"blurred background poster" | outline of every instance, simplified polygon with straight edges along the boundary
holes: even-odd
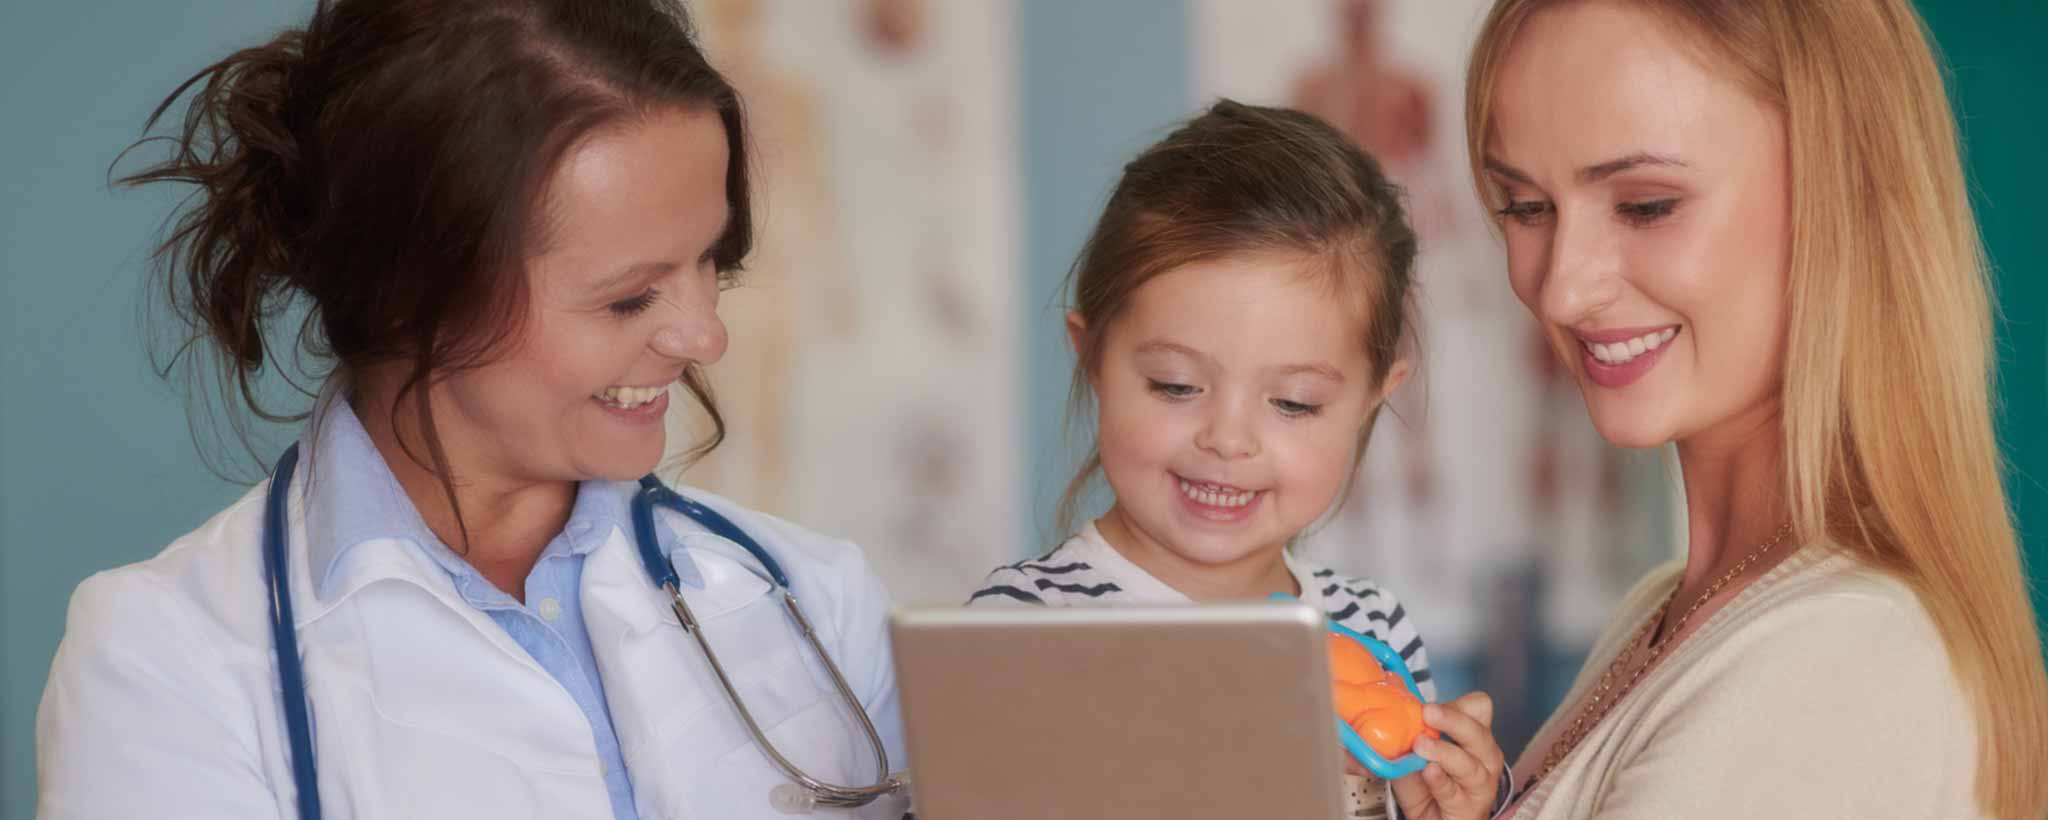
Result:
[[[1039,443],[1021,430],[1029,415],[1063,413],[1064,386],[1019,371],[1020,317],[1057,324],[1058,310],[1031,311],[1071,256],[1044,253],[1060,270],[1025,271],[1018,152],[1017,58],[1011,5],[979,0],[700,0],[692,6],[709,51],[746,99],[758,148],[760,234],[743,284],[721,303],[734,343],[711,373],[729,438],[683,480],[862,545],[901,601],[953,603],[989,568],[1049,546],[1033,539],[1025,483],[1064,482],[1067,465],[1033,476],[1027,456]],[[1670,500],[1676,481],[1657,456],[1609,449],[1588,425],[1580,398],[1506,285],[1499,242],[1472,195],[1462,142],[1462,65],[1483,1],[1191,0],[1183,8],[1184,78],[1154,90],[1185,99],[1184,108],[1153,124],[1131,153],[1220,96],[1309,110],[1358,140],[1404,185],[1424,249],[1418,263],[1421,369],[1379,426],[1367,461],[1339,512],[1301,547],[1318,559],[1381,582],[1401,595],[1426,634],[1446,694],[1484,688],[1497,697],[1502,745],[1517,749],[1558,697],[1625,586],[1672,550]],[[674,454],[704,436],[705,418],[672,416]],[[1088,184],[1105,196],[1122,158]]]
[[[1438,682],[1447,695],[1482,687],[1499,698],[1498,738],[1512,754],[1557,698],[1625,586],[1674,550],[1676,480],[1663,453],[1625,453],[1604,446],[1507,285],[1499,244],[1471,192],[1462,138],[1462,68],[1483,0],[686,0],[714,59],[737,83],[753,116],[760,230],[745,287],[725,295],[732,347],[713,373],[731,438],[684,480],[861,545],[899,601],[958,603],[989,568],[1056,544],[1051,510],[1075,460],[1062,429],[1072,358],[1060,326],[1061,281],[1124,162],[1219,95],[1311,109],[1354,136],[1406,185],[1424,246],[1419,268],[1422,370],[1377,429],[1369,460],[1346,505],[1303,549],[1398,591],[1431,644]],[[249,489],[213,475],[190,442],[185,391],[149,369],[147,326],[172,322],[147,274],[148,254],[183,191],[113,191],[107,169],[165,93],[214,59],[305,21],[309,1],[0,3],[0,92],[19,127],[0,130],[11,194],[0,222],[0,655],[0,819],[34,814],[34,719],[73,588],[91,573],[154,555]],[[1947,60],[2001,307],[1999,385],[2011,491],[2032,566],[2037,607],[2048,603],[2048,289],[2048,256],[2030,200],[2045,184],[2037,149],[2048,86],[2010,79],[2043,74],[2038,32],[2048,17],[2040,3],[1919,2]],[[262,467],[297,426],[257,424]],[[674,456],[703,433],[703,419],[676,420]],[[275,383],[263,389],[283,408],[297,397]]]
[[[688,471],[684,482],[863,545],[900,601],[957,603],[984,572],[1016,556],[1019,473],[1017,313],[1019,224],[1014,135],[1015,38],[1007,1],[929,2],[922,0],[698,0],[692,7],[711,58],[739,88],[755,132],[759,230],[742,287],[725,294],[720,309],[732,336],[729,354],[709,371],[729,435],[717,451]],[[709,430],[704,419],[671,414],[671,451],[679,453]]]
[[[1420,370],[1381,419],[1360,474],[1336,515],[1303,545],[1308,554],[1350,573],[1373,578],[1401,596],[1430,645],[1439,685],[1448,696],[1486,688],[1498,702],[1497,732],[1505,749],[1518,750],[1560,696],[1620,595],[1648,568],[1674,554],[1672,504],[1677,478],[1658,453],[1631,453],[1606,446],[1591,427],[1578,392],[1507,285],[1501,246],[1473,192],[1464,143],[1462,68],[1487,3],[1480,0],[1190,0],[1190,109],[1221,97],[1307,109],[1353,137],[1403,186],[1422,248],[1417,264]]]

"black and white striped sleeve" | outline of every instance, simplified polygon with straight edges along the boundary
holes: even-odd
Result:
[[[966,606],[992,606],[1047,605],[1045,598],[1034,589],[1030,579],[1016,564],[995,569],[986,576],[981,585],[965,602]]]
[[[1314,572],[1313,579],[1320,586],[1315,591],[1333,622],[1381,641],[1396,651],[1405,662],[1427,701],[1436,702],[1437,694],[1424,641],[1414,621],[1405,608],[1393,595],[1369,580],[1338,575],[1329,569]]]
[[[990,573],[966,602],[968,606],[1017,605],[1061,606],[1106,601],[1121,597],[1124,591],[1114,578],[1085,561],[1077,559],[1069,549],[1061,548],[1041,557],[999,567]]]

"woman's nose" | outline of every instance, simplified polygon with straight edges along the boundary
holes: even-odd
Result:
[[[1623,291],[1619,267],[1610,238],[1600,233],[1594,225],[1574,224],[1559,213],[1539,295],[1539,304],[1547,321],[1564,326],[1573,325],[1611,305]]]

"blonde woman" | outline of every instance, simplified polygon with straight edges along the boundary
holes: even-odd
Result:
[[[1624,601],[1564,703],[1520,759],[1514,818],[1955,817],[2040,818],[2048,808],[2048,682],[2002,487],[1990,413],[1990,313],[1981,254],[1940,75],[1921,22],[1905,0],[1499,0],[1484,25],[1469,70],[1468,140],[1476,177],[1505,237],[1510,282],[1578,381],[1597,429],[1620,447],[1677,445],[1690,532],[1685,560],[1648,575]]]

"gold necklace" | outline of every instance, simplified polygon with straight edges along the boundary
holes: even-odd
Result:
[[[1614,706],[1631,691],[1661,654],[1683,630],[1689,619],[1724,587],[1762,556],[1789,536],[1793,526],[1788,522],[1779,529],[1773,537],[1764,542],[1711,584],[1678,619],[1665,634],[1668,639],[1647,645],[1648,658],[1631,673],[1618,690],[1611,691],[1615,672],[1634,658],[1637,645],[1643,643],[1646,636],[1663,618],[1676,598],[1683,582],[1675,586],[1671,593],[1641,628],[1637,630],[1622,652],[1606,669],[1591,696],[1580,713],[1558,738],[1546,755],[1540,768],[1529,777],[1517,794],[1527,794],[1567,756]]]

